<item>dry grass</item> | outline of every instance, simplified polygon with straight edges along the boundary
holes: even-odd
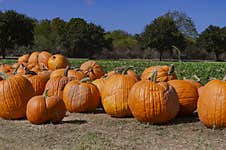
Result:
[[[0,120],[0,149],[30,149],[34,150],[39,149],[81,149],[135,149],[208,149],[224,149],[226,146],[226,130],[216,130],[208,129],[195,117],[183,118],[179,118],[165,125],[157,125],[143,124],[138,122],[133,118],[113,118],[103,113],[99,112],[94,114],[71,114],[62,121],[62,123],[53,125],[54,124],[34,125],[30,124],[27,120],[16,120],[12,121],[8,120]]]

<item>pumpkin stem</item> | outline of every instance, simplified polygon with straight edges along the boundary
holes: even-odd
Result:
[[[9,77],[7,75],[1,72],[0,71],[0,75],[3,79],[4,80],[5,80]]]
[[[76,68],[73,70],[78,71],[83,71],[79,68]]]
[[[25,71],[25,75],[28,74],[33,75],[37,75],[37,73],[33,71],[31,71],[23,64],[21,64],[23,68],[26,72]]]
[[[65,69],[64,73],[64,77],[65,75],[67,77],[69,69],[70,69],[70,68],[69,64]]]
[[[127,68],[123,69],[122,74],[124,75],[128,73],[126,72],[130,69],[134,68],[134,66],[128,66],[130,67],[125,67]]]
[[[174,64],[172,64],[171,63],[170,68],[168,72],[168,75],[172,75],[174,73],[175,69]]]
[[[86,77],[80,80],[81,83],[88,82],[92,82],[92,80],[88,77]]]
[[[20,64],[18,65],[17,66],[13,72],[13,75],[16,75],[18,70],[20,66]]]
[[[193,76],[197,82],[200,82],[201,81],[199,77],[197,75],[193,75]]]
[[[43,94],[44,95],[42,95],[45,100],[48,96],[48,93],[49,89],[46,89]]]
[[[148,78],[149,80],[155,83],[156,83],[157,74],[157,70],[155,69],[152,73],[151,77]]]
[[[226,81],[226,73],[223,79],[223,81]]]

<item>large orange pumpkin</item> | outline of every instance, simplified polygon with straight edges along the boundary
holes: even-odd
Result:
[[[33,88],[31,83],[24,77],[20,75],[15,75],[11,76],[9,76],[6,80],[6,76],[4,76],[5,80],[0,81],[0,117],[7,119],[17,119],[22,118],[26,116],[26,106],[28,101],[31,97],[35,95],[35,92]]]
[[[152,76],[152,74],[156,69],[158,73],[158,74],[156,78],[157,83],[158,82],[162,81],[160,82],[168,82],[166,81],[177,79],[176,73],[174,71],[174,65],[169,65],[171,66],[152,66],[148,68],[145,69],[142,74],[141,77],[142,80],[145,80]]]
[[[129,94],[128,102],[129,106],[130,109],[134,117],[138,120],[142,122],[160,123],[164,123],[176,117],[176,116],[179,111],[179,104],[178,100],[177,95],[173,87],[166,82],[161,82],[157,83],[154,76],[156,76],[158,72],[155,72],[152,77],[151,79],[143,80],[136,83],[132,88]]]
[[[31,53],[30,58],[29,56],[28,63],[31,64],[38,64],[38,57],[40,52],[36,52],[38,51]]]
[[[51,122],[56,123],[60,122],[64,117],[66,112],[65,104],[61,98],[57,96],[54,96],[48,97],[45,91],[44,94],[39,96],[32,97],[29,101],[27,105],[26,115],[28,120],[32,123],[35,124],[40,124],[51,121]]]
[[[54,55],[53,55],[49,58],[48,63],[48,67],[50,70],[54,70],[62,68],[67,68],[65,67],[69,65],[69,62],[67,58],[60,54],[56,54]]]
[[[70,69],[69,71],[68,69],[68,75],[66,75],[70,78],[72,78],[76,80],[80,80],[84,78],[85,76],[85,74],[79,69],[73,69],[75,70]],[[65,69],[64,68],[60,68],[62,69],[58,69],[53,71],[52,72],[50,76],[50,78],[56,77],[59,76],[64,76],[64,73]]]
[[[91,60],[89,61],[88,61],[84,63],[80,66],[80,69],[84,72],[86,76],[90,78],[92,80],[94,80],[100,78],[104,75],[104,73],[103,68],[96,62]]]
[[[198,101],[198,110],[197,108],[198,114],[200,119],[206,127],[213,128],[221,128],[226,127],[226,75],[225,78],[222,80],[213,80],[207,83],[203,89],[202,93],[199,98]]]
[[[99,103],[100,99],[100,96],[97,87],[93,84],[89,82],[86,82],[86,78],[85,78],[80,81],[76,80],[70,82],[66,85],[64,90],[63,93],[63,100],[65,104],[68,111],[73,112],[88,112],[95,111]]]
[[[123,74],[115,74],[111,76],[105,80],[105,84],[103,88],[103,92],[101,94],[102,98],[101,101],[104,108],[107,114],[108,114],[115,117],[128,117],[132,115],[128,105],[128,96],[129,92],[132,87],[136,82],[136,79],[126,74],[127,70],[126,68],[122,73]]]
[[[193,113],[196,109],[197,108],[198,94],[197,88],[191,83],[187,81],[183,80],[172,80],[167,82],[175,88],[178,98],[180,106],[180,108],[179,115],[181,116],[192,115]]]
[[[46,51],[41,51],[43,52],[33,52],[30,56],[28,60],[28,63],[31,64],[36,64],[34,65],[41,64],[45,64],[47,66],[48,65],[48,61],[51,56],[51,54],[50,53]]]
[[[24,55],[18,58],[18,63],[27,63],[29,58],[29,54],[24,54]]]

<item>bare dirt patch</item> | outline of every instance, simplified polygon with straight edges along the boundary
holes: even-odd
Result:
[[[40,149],[102,149],[158,149],[224,149],[226,146],[226,130],[216,130],[208,129],[199,121],[197,117],[179,118],[166,125],[153,125],[140,123],[133,118],[113,118],[104,113],[101,112],[93,114],[80,113],[76,114],[68,114],[60,124],[55,124],[33,125],[26,120],[6,120],[0,119],[0,149],[16,149],[20,150],[29,149],[35,150]]]

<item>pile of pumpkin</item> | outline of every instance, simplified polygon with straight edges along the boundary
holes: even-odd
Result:
[[[91,60],[83,63],[79,68],[72,68],[67,58],[59,54],[53,55],[44,51],[42,52],[34,52],[30,55],[26,54],[18,58],[18,62],[11,66],[6,64],[0,66],[0,117],[7,119],[18,119],[27,117],[30,122],[34,124],[41,124],[47,122],[60,122],[65,116],[66,111],[73,112],[94,112],[99,105],[104,108],[105,112],[113,117],[129,117],[133,116],[138,120],[142,122],[147,122],[157,124],[162,124],[168,122],[176,117],[180,117],[192,115],[197,110],[200,119],[207,127],[214,128],[219,128],[226,127],[226,77],[222,80],[212,80],[203,87],[199,82],[192,80],[178,80],[173,66],[153,66],[146,68],[139,77],[132,67],[119,67],[112,71],[105,74],[102,67],[94,61]]]

